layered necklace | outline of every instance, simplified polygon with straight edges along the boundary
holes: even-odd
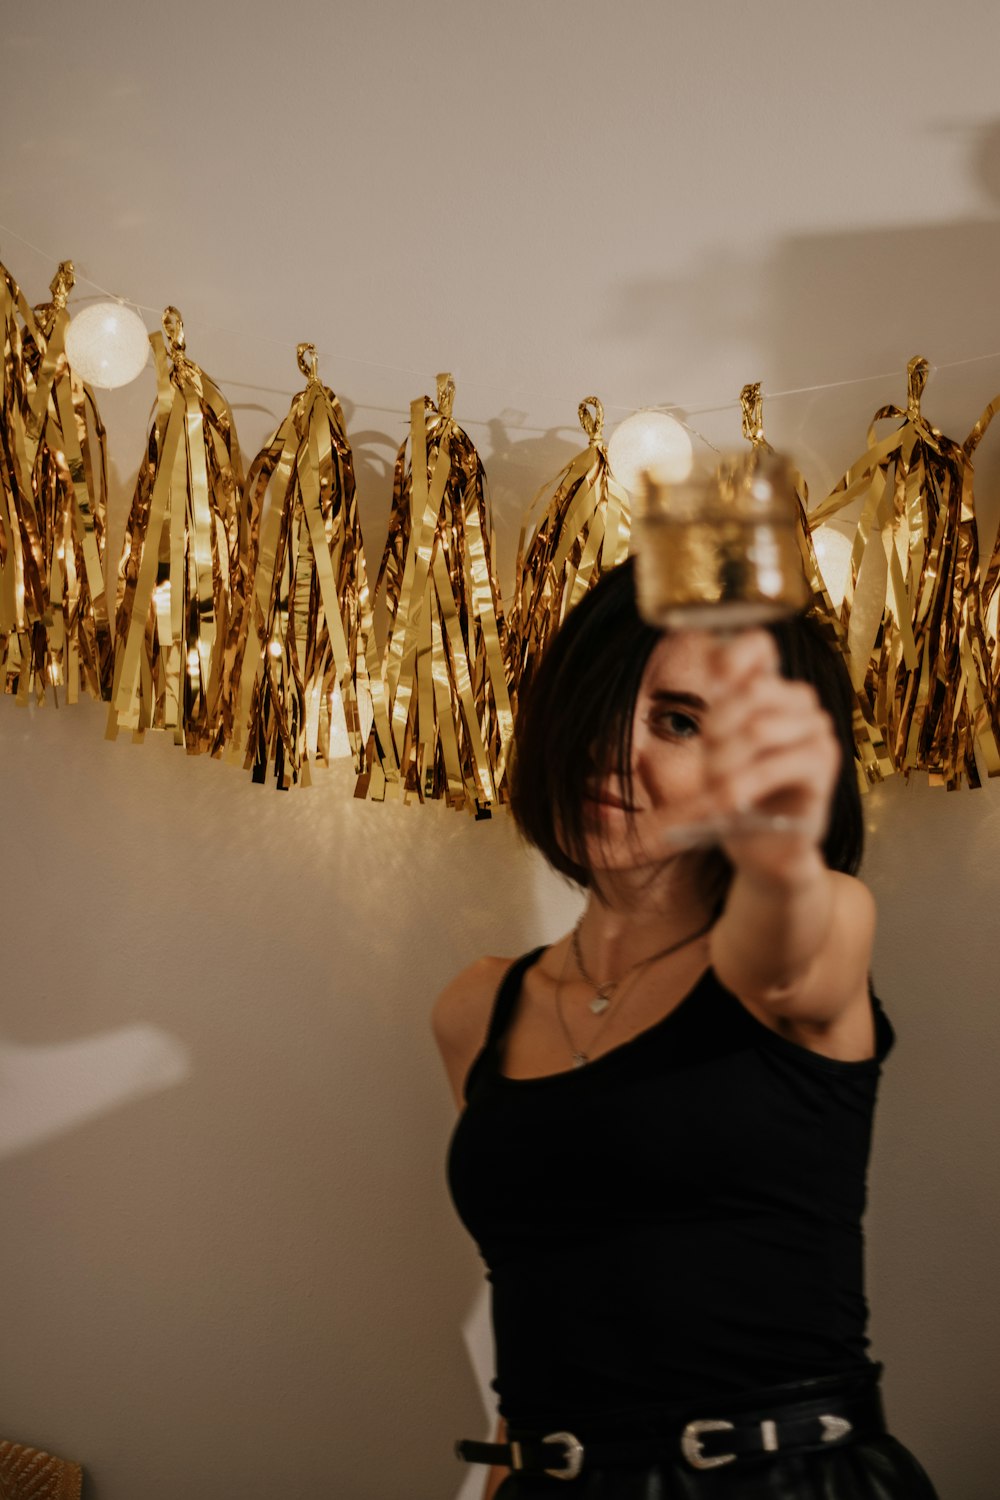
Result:
[[[657,962],[686,947],[707,933],[713,925],[714,918],[693,933],[631,966],[618,979],[599,982],[589,973],[583,959],[580,943],[580,922],[573,930],[561,974],[556,986],[555,1006],[558,1019],[571,1051],[574,1067],[582,1067],[592,1060],[594,1046],[611,1017],[614,1000],[619,999],[618,1012],[621,1008],[621,997],[629,989],[636,978]],[[562,992],[571,955],[582,979],[596,992],[588,1005],[593,1015],[605,1017],[590,1040],[590,1053],[577,1046],[564,1016],[562,1005]]]

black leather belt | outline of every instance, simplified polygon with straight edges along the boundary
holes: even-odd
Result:
[[[568,1430],[541,1435],[512,1428],[505,1444],[463,1440],[456,1444],[456,1455],[466,1462],[496,1465],[528,1473],[542,1473],[565,1480],[576,1478],[584,1468],[601,1469],[675,1462],[679,1457],[693,1470],[708,1470],[743,1459],[807,1450],[822,1450],[886,1432],[880,1393],[876,1386],[851,1395],[811,1395],[806,1399],[769,1403],[756,1410],[741,1409],[727,1413],[723,1402],[716,1413],[706,1406],[703,1414],[676,1426],[666,1421],[662,1435],[646,1435],[618,1441],[580,1439]]]

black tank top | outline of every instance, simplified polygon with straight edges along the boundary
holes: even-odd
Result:
[[[516,1007],[525,971],[545,950],[538,949],[514,963],[499,989],[486,1042],[467,1075],[465,1108],[450,1143],[449,1184],[457,1210],[481,1250],[490,1279],[500,1412],[520,1426],[668,1404],[853,1370],[867,1362],[862,1228],[872,1121],[880,1066],[893,1042],[893,1031],[875,995],[876,1057],[856,1064],[830,1060],[776,1034],[753,1016],[708,970],[668,1016],[583,1068],[519,1081],[501,1074],[502,1040]]]

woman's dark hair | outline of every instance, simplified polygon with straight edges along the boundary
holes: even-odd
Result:
[[[631,736],[637,695],[647,662],[662,633],[641,620],[636,605],[632,559],[608,572],[566,618],[543,653],[529,681],[521,685],[515,732],[511,787],[511,810],[524,837],[541,852],[551,866],[585,888],[594,882],[586,861],[585,797],[596,775],[619,766],[627,780],[631,763]],[[830,868],[852,874],[861,866],[863,823],[854,745],[854,693],[843,657],[818,620],[808,615],[798,615],[767,627],[777,643],[783,676],[812,684],[833,722],[841,751],[841,765],[822,854]],[[709,900],[720,907],[733,872],[723,852],[714,848],[701,854],[698,872]]]

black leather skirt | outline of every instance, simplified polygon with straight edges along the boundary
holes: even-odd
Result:
[[[546,1476],[511,1474],[496,1492],[496,1500],[638,1500],[938,1500],[935,1489],[917,1460],[893,1436],[881,1435],[862,1442],[851,1443],[826,1452],[804,1452],[770,1456],[704,1472],[693,1471],[681,1461],[635,1470],[585,1470],[576,1479],[567,1481]]]

